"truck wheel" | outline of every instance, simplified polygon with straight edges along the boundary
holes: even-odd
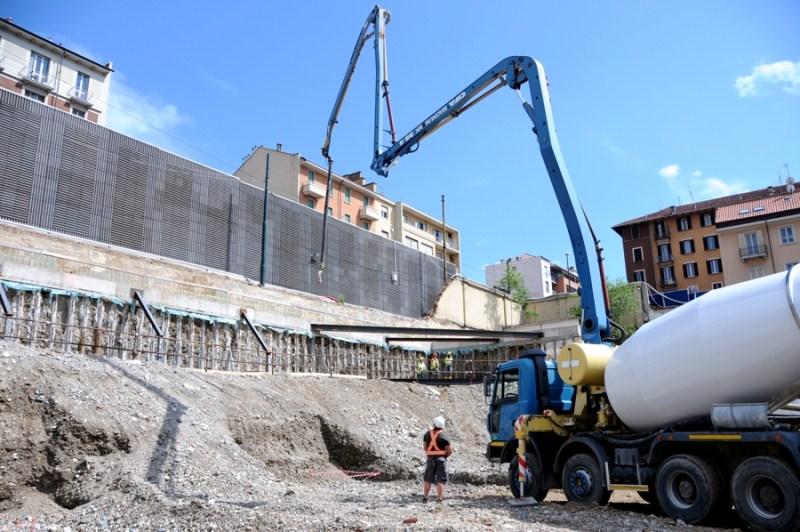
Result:
[[[720,499],[722,482],[718,473],[714,467],[706,461],[696,456],[690,455],[676,455],[665,461],[659,469],[656,478],[656,494],[659,504],[666,515],[674,519],[680,519],[689,524],[695,524],[706,518],[717,508]]]
[[[596,459],[588,454],[577,454],[567,459],[562,472],[562,488],[569,501],[585,504],[597,503],[603,505],[607,504],[610,497],[610,491],[605,488],[603,477]]]
[[[545,499],[549,490],[545,487],[545,480],[539,463],[535,455],[530,453],[526,453],[527,470],[526,479],[524,487],[524,496],[529,496],[540,502]],[[520,499],[520,485],[518,475],[519,468],[518,457],[515,455],[509,466],[508,474],[509,476],[509,486],[514,497]]]
[[[786,531],[800,530],[800,479],[784,461],[770,457],[754,457],[743,462],[735,470],[732,479],[732,494],[735,507],[740,516],[755,530]]]

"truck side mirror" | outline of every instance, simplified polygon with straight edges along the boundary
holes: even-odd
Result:
[[[484,396],[487,400],[487,402],[490,397],[493,389],[494,384],[496,381],[496,374],[492,373],[493,374],[488,374],[484,376],[483,383],[483,392]]]

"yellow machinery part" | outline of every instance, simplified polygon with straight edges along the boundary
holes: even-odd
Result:
[[[557,359],[557,364],[559,375],[564,382],[571,385],[581,385],[600,386],[604,385],[604,373],[609,360],[614,351],[613,347],[601,344],[588,344],[580,342],[572,342],[564,346],[559,353]]]

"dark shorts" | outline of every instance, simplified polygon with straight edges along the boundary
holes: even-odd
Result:
[[[436,457],[427,458],[424,476],[424,481],[439,484],[444,484],[448,482],[447,463],[446,458]]]

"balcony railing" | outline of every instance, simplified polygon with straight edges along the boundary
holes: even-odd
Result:
[[[672,254],[668,254],[664,255],[659,255],[658,257],[658,261],[659,263],[672,262],[673,258]]]
[[[39,72],[33,71],[26,67],[20,71],[19,75],[23,83],[27,83],[49,92],[53,90],[53,86],[47,75]]]
[[[740,259],[745,260],[755,258],[762,258],[767,256],[767,249],[766,245],[758,245],[754,246],[750,246],[739,249]]]
[[[78,104],[82,105],[86,107],[91,107],[92,105],[89,99],[88,91],[82,90],[75,88],[71,88],[68,94],[71,101]]]
[[[372,221],[376,221],[380,219],[380,214],[378,210],[372,207],[366,206],[362,206],[360,209],[359,214],[362,219]]]
[[[662,287],[672,287],[676,286],[676,280],[674,279],[662,279],[661,283]]]
[[[302,189],[305,195],[317,198],[324,198],[326,194],[326,187],[322,186],[322,185],[315,182],[309,182],[304,185]]]
[[[668,228],[664,227],[665,228],[660,228],[656,227],[654,231],[656,240],[665,240],[670,238],[670,232]]]

